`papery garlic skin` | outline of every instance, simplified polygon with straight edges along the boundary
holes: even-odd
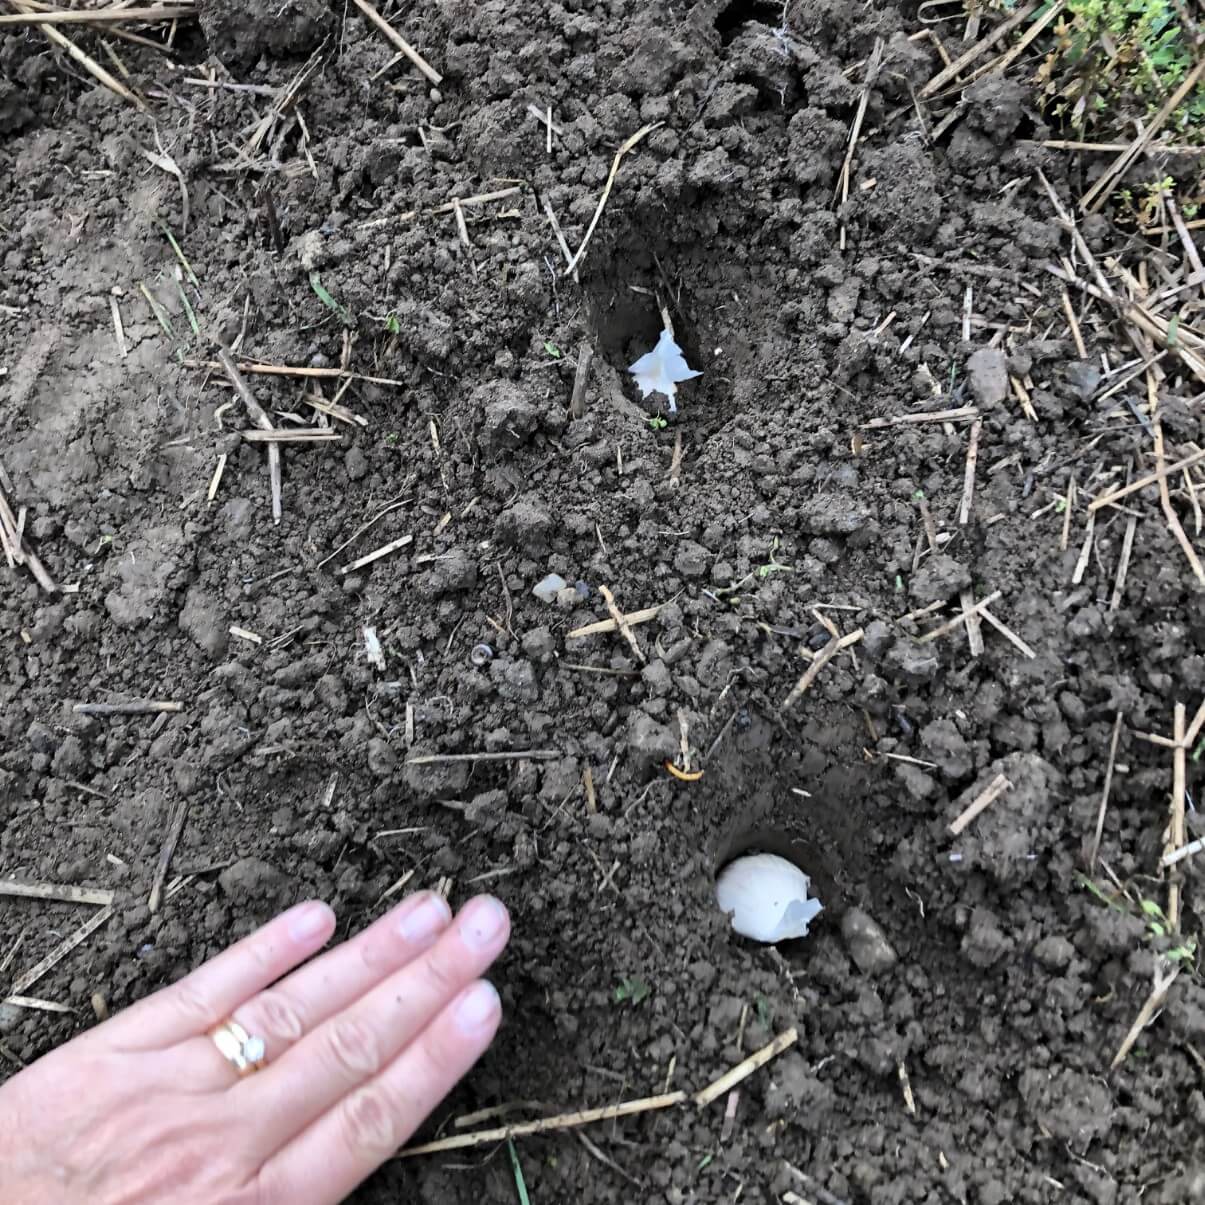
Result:
[[[702,375],[700,371],[690,369],[670,330],[664,328],[654,349],[639,358],[628,370],[635,376],[642,398],[646,398],[652,393],[660,393],[668,399],[669,411],[676,414],[676,384]]]
[[[731,915],[733,929],[740,935],[768,944],[804,937],[808,934],[810,924],[823,909],[819,900],[807,898],[811,880],[796,865],[780,856],[762,853],[736,858],[721,870],[716,883],[716,897],[722,911]]]

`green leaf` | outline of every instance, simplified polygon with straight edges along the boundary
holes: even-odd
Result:
[[[556,345],[550,341],[545,341],[543,346],[547,354],[553,358],[558,359],[562,358],[562,353]]]
[[[344,324],[349,327],[354,326],[354,321],[349,310],[335,299],[322,283],[319,273],[315,270],[310,273],[309,281],[313,290],[320,300],[337,315]]]
[[[513,1139],[507,1138],[507,1144],[518,1197],[520,1205],[530,1205],[530,1199]]]
[[[385,318],[383,324],[386,331],[392,335],[398,335],[400,332],[400,322],[396,313],[391,311]]]
[[[1174,349],[1177,344],[1178,329],[1180,322],[1180,315],[1178,311],[1171,319],[1168,324],[1166,339],[1168,349]]]
[[[650,986],[639,978],[631,977],[625,979],[615,988],[614,999],[616,1003],[632,1002],[633,1006],[638,1005],[650,995],[652,990]]]

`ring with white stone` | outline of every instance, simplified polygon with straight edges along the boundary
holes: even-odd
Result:
[[[220,1053],[231,1063],[240,1077],[253,1074],[265,1064],[265,1044],[262,1038],[248,1034],[244,1028],[232,1019],[228,1019],[213,1029],[209,1035]]]

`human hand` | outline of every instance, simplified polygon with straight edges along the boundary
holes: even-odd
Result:
[[[489,1045],[501,1020],[499,996],[480,976],[504,948],[509,935],[509,917],[500,902],[485,896],[469,901],[454,921],[444,899],[428,893],[410,897],[354,938],[302,966],[334,934],[335,916],[327,905],[314,901],[297,905],[182,979],[43,1057],[0,1087],[0,1198],[8,1205],[151,1205],[169,1201],[194,1205],[321,1205],[338,1202],[400,1147]],[[262,1069],[242,1077],[209,1034],[230,1018],[265,1042]]]

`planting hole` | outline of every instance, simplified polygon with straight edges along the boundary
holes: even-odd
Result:
[[[767,945],[806,938],[826,907],[823,885],[829,877],[808,868],[819,867],[819,859],[806,842],[776,829],[749,830],[730,839],[719,862],[715,895],[720,909],[730,916],[733,929],[738,934]]]

